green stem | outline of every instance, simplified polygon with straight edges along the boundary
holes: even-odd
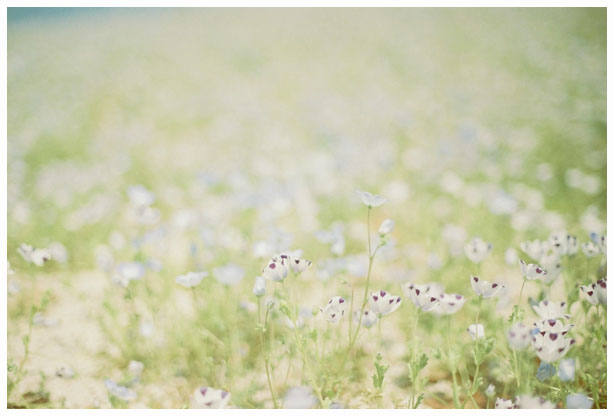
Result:
[[[520,308],[520,304],[524,287],[527,280],[526,278],[523,278],[523,282],[521,288],[518,301],[517,304]]]
[[[452,351],[450,342],[451,320],[451,315],[448,315],[448,327],[446,333],[447,333],[448,359],[448,366],[452,376],[453,388],[453,400],[455,408],[460,408],[460,403],[458,397],[458,389],[456,379],[456,370],[452,364],[451,355],[451,351]]]

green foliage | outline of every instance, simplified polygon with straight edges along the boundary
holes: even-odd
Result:
[[[376,390],[381,390],[384,379],[386,373],[389,368],[389,365],[384,365],[381,361],[383,357],[379,352],[374,363],[375,367],[375,373],[372,377],[373,385]]]

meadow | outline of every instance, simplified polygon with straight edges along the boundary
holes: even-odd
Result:
[[[606,125],[606,9],[567,9],[110,9],[27,13],[15,8],[8,13],[7,344],[7,399],[9,408],[607,408]]]

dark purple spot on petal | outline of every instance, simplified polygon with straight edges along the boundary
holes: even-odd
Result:
[[[554,333],[550,333],[549,336],[549,338],[553,341],[557,339],[558,338],[558,334]]]
[[[516,334],[513,332],[509,332],[509,334],[510,338],[514,338]]]
[[[203,395],[205,395],[207,391],[207,387],[202,387],[200,390],[201,395],[205,396]]]
[[[378,296],[375,296],[374,294],[373,299],[375,301],[379,300],[378,299]]]
[[[554,326],[556,324],[556,320],[550,319],[552,320],[548,320],[548,324],[551,326]]]
[[[495,288],[499,285],[497,283],[493,283],[492,286],[492,288]]]
[[[287,257],[287,255],[282,255],[280,256],[282,259],[286,259]]]
[[[540,334],[540,335],[545,336],[545,331],[541,331]]]
[[[271,263],[269,266],[269,268],[274,269],[276,268],[276,264],[275,263]]]
[[[572,339],[569,344],[570,345],[576,344],[574,343],[576,342],[575,339]]]
[[[392,304],[394,301],[394,299],[390,299],[389,302],[389,304]]]
[[[331,318],[335,318],[336,314],[331,314]]]
[[[434,302],[438,300],[434,297],[431,297],[430,300],[432,302]]]
[[[222,399],[223,399],[227,396],[228,396],[229,393],[226,391],[222,391],[221,394]]]
[[[420,294],[420,290],[418,289],[415,290],[417,296],[418,295]]]
[[[594,292],[592,291],[590,291],[586,293],[590,296],[592,296]]]
[[[298,260],[295,260],[295,263],[298,264],[300,263],[300,260],[296,259]]]
[[[331,304],[333,300],[332,298],[329,302],[329,304]]]
[[[477,277],[473,277],[473,280],[476,282],[480,281],[479,280]]]
[[[340,304],[345,302],[346,301],[342,298],[340,298],[339,301]]]
[[[383,297],[386,295],[386,292],[382,290],[380,292],[380,296]]]
[[[460,295],[455,295],[456,299],[458,300],[462,299],[462,296]]]
[[[560,353],[562,353],[563,352],[565,348],[559,348],[558,351]]]
[[[401,301],[401,297],[398,297],[396,303],[399,303]]]

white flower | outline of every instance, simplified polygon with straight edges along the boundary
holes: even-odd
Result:
[[[485,395],[488,397],[493,397],[495,394],[495,387],[493,384],[489,384],[489,385],[485,390]]]
[[[559,333],[562,335],[566,335],[569,330],[575,326],[572,324],[563,324],[563,322],[557,319],[548,319],[536,322],[532,325],[540,332],[553,333]]]
[[[565,313],[565,302],[551,302],[547,300],[542,300],[538,305],[534,305],[533,310],[539,315],[542,320],[549,320],[553,319],[564,318],[569,319],[571,316]]]
[[[317,403],[317,398],[312,394],[312,388],[301,386],[290,388],[286,393],[283,400],[283,407],[286,409],[309,409],[315,407]]]
[[[381,224],[378,231],[381,236],[385,235],[389,233],[393,230],[395,223],[392,219],[385,219]]]
[[[525,241],[520,244],[520,249],[532,258],[536,260],[540,259],[544,255],[546,254],[550,247],[550,244],[546,241],[542,241],[537,239],[532,241]]]
[[[290,266],[294,273],[295,274],[297,275],[303,272],[309,268],[312,264],[313,263],[309,260],[303,259],[296,257],[291,256],[288,261],[289,261]]]
[[[502,398],[497,398],[495,402],[495,409],[513,409],[515,406],[512,400],[506,400]]]
[[[367,328],[369,328],[373,326],[378,320],[378,315],[374,312],[370,310],[365,310],[362,317],[362,325]],[[360,320],[360,312],[361,311],[358,310],[354,311],[354,318],[355,322],[359,322]]]
[[[575,377],[575,359],[571,358],[569,359],[562,359],[559,364],[558,372],[558,376],[561,381],[573,381]]]
[[[588,397],[583,394],[575,393],[577,394],[569,394],[566,398],[566,408],[571,409],[591,409],[593,406],[593,399]]]
[[[590,237],[594,244],[598,247],[599,251],[603,254],[607,254],[607,237],[604,235],[600,235],[596,233],[592,232],[591,234],[590,232]]]
[[[474,341],[477,337],[477,339],[484,338],[485,334],[484,332],[484,328],[482,324],[471,324],[468,328],[467,330]]]
[[[277,282],[283,281],[287,276],[290,269],[289,260],[286,255],[274,256],[264,268],[262,272],[265,278]]]
[[[69,378],[73,378],[75,374],[73,369],[71,366],[67,365],[63,365],[57,369],[55,374],[57,377],[71,379]]]
[[[506,264],[510,265],[510,266],[515,264],[518,260],[518,256],[516,251],[512,248],[508,248],[505,253],[505,260]]]
[[[135,377],[140,377],[144,368],[144,363],[140,361],[132,360],[129,362],[128,371]]]
[[[239,266],[233,263],[231,263],[224,266],[218,267],[213,270],[213,274],[219,282],[225,285],[235,286],[242,280],[245,274],[244,270]]]
[[[176,277],[175,282],[187,288],[191,288],[197,286],[208,274],[208,272],[205,271],[201,272],[189,272],[186,274],[180,275]]]
[[[567,338],[563,334],[543,332],[539,332],[533,336],[532,343],[536,353],[541,360],[548,363],[556,362],[565,356],[571,346],[575,343],[575,339]]]
[[[492,249],[492,244],[485,242],[479,238],[473,238],[465,247],[465,253],[468,258],[473,262],[477,264],[482,262],[488,255]]]
[[[258,297],[263,296],[266,292],[266,279],[261,276],[257,276],[253,287],[253,294]]]
[[[436,284],[418,285],[411,283],[407,283],[401,286],[405,294],[417,307],[425,311],[430,311],[439,305],[439,296],[444,292],[440,285]]]
[[[439,306],[432,311],[436,313],[448,315],[456,313],[462,307],[466,300],[462,295],[456,294],[448,294],[442,293],[439,297]]]
[[[44,248],[40,249],[34,248],[30,245],[22,243],[17,251],[27,262],[32,263],[39,267],[43,266],[43,264],[51,259],[51,254],[48,249]]]
[[[593,257],[599,254],[600,254],[600,250],[598,246],[596,244],[591,241],[581,244],[582,250],[587,257]]]
[[[113,282],[125,288],[133,280],[138,280],[142,278],[145,273],[145,269],[142,263],[138,262],[124,262],[117,265],[115,274],[113,277]]]
[[[375,207],[377,207],[383,204],[387,201],[386,199],[379,195],[374,195],[369,192],[363,191],[357,190],[359,191],[356,191],[360,198],[363,203],[370,208]]]
[[[196,407],[199,408],[222,409],[226,407],[230,398],[230,393],[226,391],[222,390],[215,389],[210,387],[200,387],[195,390],[193,397]]]
[[[534,264],[528,264],[521,259],[519,259],[520,269],[524,279],[530,280],[534,280],[546,276],[547,272],[541,266]]]
[[[507,335],[508,342],[511,348],[515,350],[521,350],[527,347],[531,339],[531,332],[530,328],[522,323],[516,323],[508,330]]]
[[[370,296],[369,301],[370,309],[379,316],[384,316],[389,314],[395,311],[400,305],[401,301],[401,297],[395,296],[390,294],[383,290],[381,290],[377,293],[372,292]]]
[[[338,296],[331,299],[328,303],[325,308],[319,308],[324,317],[327,321],[333,323],[337,323],[344,315],[346,308],[345,300]]]
[[[58,242],[55,242],[49,245],[48,249],[51,259],[60,263],[65,263],[68,259],[68,254],[67,250],[64,245]]]
[[[566,255],[571,256],[576,254],[578,250],[578,242],[576,237],[568,234],[565,230],[562,230],[551,234],[549,241],[553,250],[557,255],[561,256]]]
[[[523,409],[555,409],[555,404],[542,398],[529,396],[530,395],[524,395],[516,398],[516,404],[518,408]]]
[[[124,386],[119,385],[113,381],[109,379],[105,380],[105,385],[107,389],[110,394],[119,398],[125,401],[131,401],[136,399],[137,395],[135,391],[128,388]]]
[[[484,280],[480,280],[477,276],[472,276],[470,280],[472,287],[476,294],[485,298],[489,298],[494,296],[498,294],[505,286],[498,283],[491,283]]]
[[[543,280],[546,284],[550,284],[554,282],[559,276],[561,272],[562,268],[561,260],[559,256],[555,253],[551,253],[542,257],[540,260],[540,264],[542,265],[547,272]]]
[[[596,305],[600,303],[607,304],[607,279],[600,279],[596,283],[592,283],[588,285],[584,286],[580,286],[580,291],[584,298],[592,304]]]

